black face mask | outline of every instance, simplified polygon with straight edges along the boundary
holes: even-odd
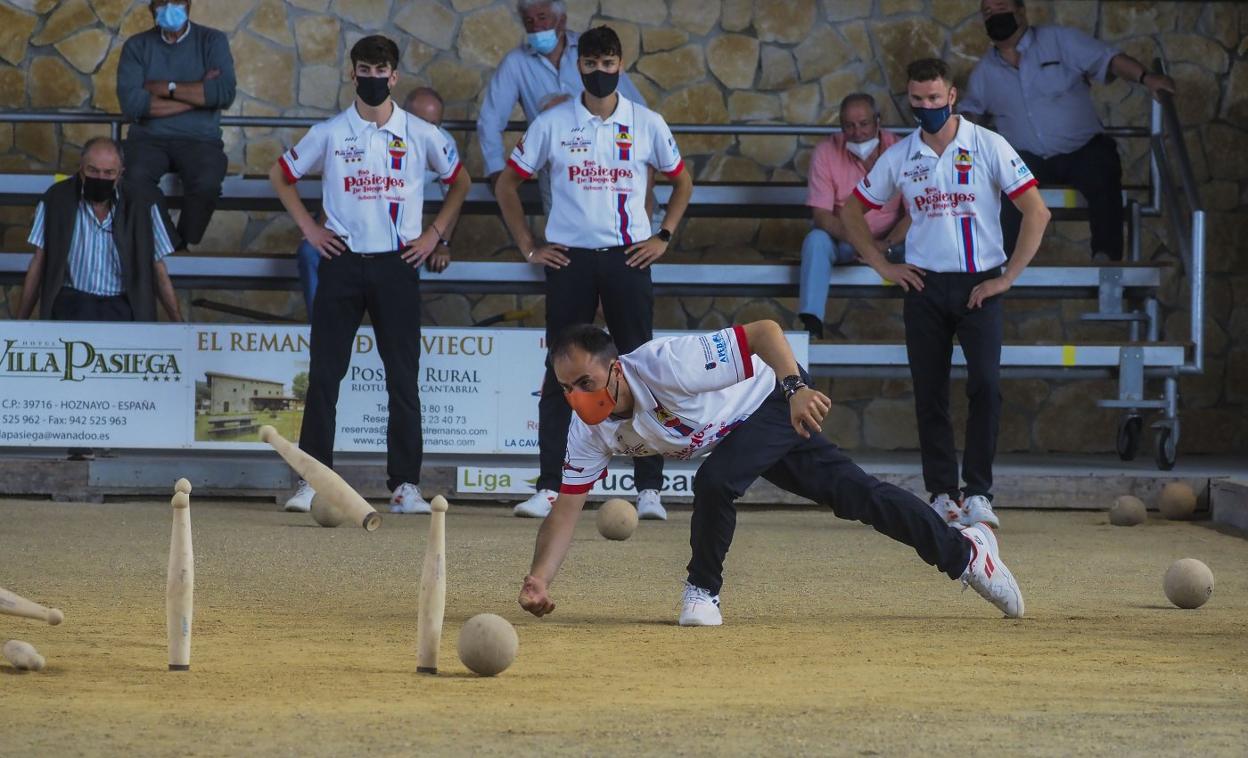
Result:
[[[992,41],[999,42],[1004,41],[1013,35],[1019,28],[1018,22],[1013,12],[1007,12],[991,15],[985,21],[986,32]]]
[[[110,201],[114,198],[115,180],[84,176],[82,180],[82,194],[84,199],[93,203],[101,203]]]
[[[617,88],[619,77],[619,71],[612,73],[607,73],[599,69],[596,69],[590,73],[581,75],[584,87],[587,92],[597,98],[605,98],[612,94]]]
[[[377,107],[384,103],[390,96],[389,77],[366,77],[356,76],[356,93],[365,104],[371,107]]]

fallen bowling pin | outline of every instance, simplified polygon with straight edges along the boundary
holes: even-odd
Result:
[[[10,640],[3,644],[2,652],[4,657],[18,670],[41,671],[45,666],[45,660],[30,643],[18,640]]]
[[[41,620],[53,626],[58,625],[63,622],[64,616],[60,609],[46,607],[0,587],[0,614],[10,615]]]

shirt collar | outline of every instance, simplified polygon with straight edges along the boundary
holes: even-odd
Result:
[[[617,105],[614,111],[606,118],[601,120],[602,124],[620,123],[629,125],[633,124],[633,106],[631,101],[617,91]],[[584,126],[598,118],[585,107],[581,94],[575,97],[575,104],[578,125]]]
[[[1028,27],[1017,43],[1016,48],[1020,55],[1024,53],[1033,44],[1035,36],[1035,26],[1028,26]],[[992,50],[994,60],[1000,64],[1012,68],[1014,67],[1005,61],[997,48],[993,45]]]
[[[403,136],[407,131],[406,112],[394,103],[391,117],[379,130],[388,132],[396,136]],[[378,129],[373,123],[362,118],[354,102],[348,108],[348,119],[353,132],[358,134],[371,128]]]
[[[168,45],[175,45],[183,41],[189,34],[191,30],[191,22],[188,21],[185,29],[173,42],[169,42],[165,36],[163,31],[157,26],[157,31],[161,41]]]

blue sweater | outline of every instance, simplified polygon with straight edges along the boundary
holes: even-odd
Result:
[[[117,74],[117,92],[123,113],[132,123],[127,136],[132,139],[183,139],[215,142],[221,140],[220,111],[229,107],[235,98],[236,81],[233,61],[226,36],[218,30],[191,23],[189,31],[181,41],[171,44],[163,40],[157,27],[129,38],[124,44]],[[149,113],[151,95],[144,88],[145,81],[168,80],[178,82],[200,82],[210,69],[219,69],[220,77],[204,82],[205,107],[162,118],[150,118]]]

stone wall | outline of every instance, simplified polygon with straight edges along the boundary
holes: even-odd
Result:
[[[861,88],[876,95],[888,124],[902,123],[905,62],[926,54],[949,59],[961,80],[988,46],[974,0],[637,0],[620,3],[568,0],[571,28],[609,22],[620,34],[631,74],[649,103],[673,123],[829,122],[842,95]],[[1225,452],[1248,447],[1248,241],[1236,220],[1248,201],[1248,6],[1230,2],[1032,2],[1027,3],[1032,23],[1049,21],[1081,27],[1145,61],[1165,57],[1182,91],[1178,101],[1204,202],[1210,210],[1207,375],[1183,379],[1183,451]],[[240,91],[232,114],[328,116],[351,101],[345,53],[359,36],[381,30],[397,38],[403,51],[401,93],[419,84],[433,85],[448,99],[447,118],[475,118],[484,86],[495,63],[521,39],[517,18],[505,0],[200,0],[191,11],[195,20],[227,31],[236,61]],[[146,2],[127,0],[0,0],[0,108],[118,112],[113,79],[123,40],[151,24]],[[1113,395],[1113,383],[1006,381],[1002,450],[1112,450],[1115,415],[1092,408],[1092,398]],[[814,140],[790,137],[685,136],[680,143],[698,180],[804,181]],[[836,403],[827,432],[848,447],[915,448],[916,441],[908,381],[841,381],[831,387]],[[795,260],[805,221],[693,218],[682,225],[670,260],[726,263]],[[0,124],[0,170],[74,169],[78,147],[100,127]],[[1086,302],[1009,301],[1006,338],[1046,341],[1121,338],[1122,327],[1080,323],[1077,314],[1095,306]],[[765,316],[793,324],[794,299],[660,298],[656,323],[663,328],[706,328]],[[292,251],[299,235],[284,214],[219,212],[201,250]],[[835,338],[896,340],[901,334],[898,302],[893,300],[833,300],[826,317]],[[448,296],[427,297],[426,322],[458,326],[518,306],[532,309],[529,326],[542,323],[540,297]],[[226,129],[231,172],[263,173],[299,130]],[[475,217],[457,234],[455,255],[483,259],[513,257],[502,224],[494,217]],[[1113,125],[1145,125],[1149,104],[1141,88],[1118,82],[1094,90],[1104,120]],[[1087,225],[1061,222],[1048,234],[1038,262],[1051,264],[1086,261]],[[303,305],[295,292],[183,292],[299,318]],[[1162,291],[1168,337],[1186,339],[1186,281],[1173,274]],[[0,207],[0,238],[6,250],[24,249],[31,210]],[[1164,226],[1150,221],[1142,242],[1146,259],[1175,260]],[[1121,142],[1128,183],[1141,183],[1147,178],[1144,141]],[[460,134],[470,173],[482,173],[475,138]],[[10,308],[15,290],[0,294],[0,314]],[[196,320],[231,319],[196,308]],[[962,384],[954,384],[955,409],[963,411]]]

